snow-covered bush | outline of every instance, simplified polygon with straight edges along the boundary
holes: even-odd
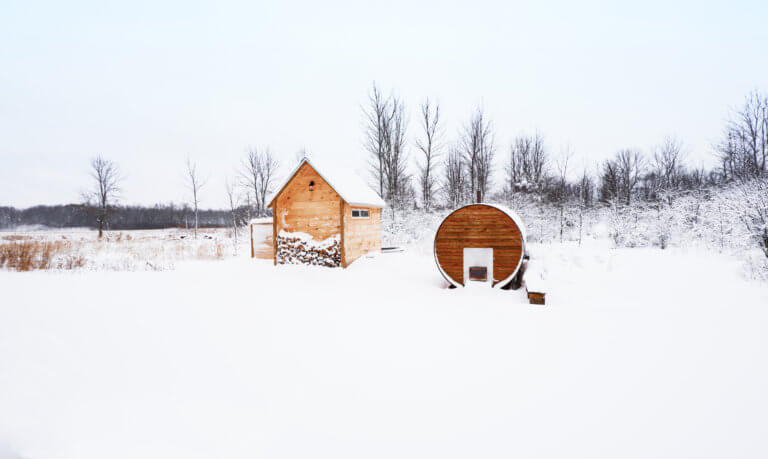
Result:
[[[750,238],[754,243],[763,253],[768,259],[768,178],[760,178],[740,185],[736,187],[736,192],[739,197],[738,201],[741,206],[741,213],[740,218]]]
[[[399,210],[393,216],[390,208],[382,212],[383,247],[402,246],[418,247],[420,251],[426,253],[431,252],[431,245],[438,227],[444,218],[449,214],[452,210],[436,210],[427,212],[408,210],[410,211]]]

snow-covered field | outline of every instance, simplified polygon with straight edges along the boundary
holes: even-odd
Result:
[[[71,269],[123,271],[157,271],[174,269],[177,263],[183,261],[221,259],[235,252],[231,230],[224,228],[212,228],[200,229],[196,238],[191,230],[177,229],[114,231],[106,231],[100,240],[97,236],[97,231],[85,228],[72,228],[64,230],[49,229],[34,231],[25,231],[17,230],[0,232],[0,269],[10,267],[3,263],[3,250],[15,244],[30,243],[34,245],[33,251],[42,252],[46,246],[50,252],[43,267],[39,266],[40,252],[33,257],[38,261],[32,263],[31,269]],[[244,251],[248,249],[246,231],[241,229],[239,242]]]
[[[174,270],[151,272],[72,271],[0,272],[0,458],[140,458],[202,457],[329,458],[765,458],[768,453],[768,286],[744,278],[739,260],[702,250],[613,249],[601,241],[589,241],[581,249],[572,244],[533,245],[534,259],[547,274],[547,306],[527,305],[523,291],[447,290],[428,251],[420,247],[357,262],[347,270],[297,266],[274,267],[269,260],[249,260],[246,251],[221,261],[178,261]]]

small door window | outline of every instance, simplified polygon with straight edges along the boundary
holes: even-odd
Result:
[[[464,247],[462,255],[463,273],[464,285],[482,285],[493,286],[494,264],[493,248],[478,248]]]
[[[362,219],[369,218],[369,210],[365,209],[353,209],[352,212],[352,218],[358,218]]]
[[[469,279],[473,281],[487,281],[487,267],[481,267],[473,266],[469,268]]]

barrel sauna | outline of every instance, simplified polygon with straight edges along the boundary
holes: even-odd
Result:
[[[444,219],[437,231],[434,242],[434,254],[437,267],[445,279],[455,287],[474,285],[500,288],[511,284],[521,268],[526,251],[526,236],[524,223],[514,212],[502,206],[482,203],[467,205],[456,210]]]

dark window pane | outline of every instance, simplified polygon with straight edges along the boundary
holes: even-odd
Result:
[[[469,267],[469,276],[470,280],[479,281],[487,281],[487,267]]]

